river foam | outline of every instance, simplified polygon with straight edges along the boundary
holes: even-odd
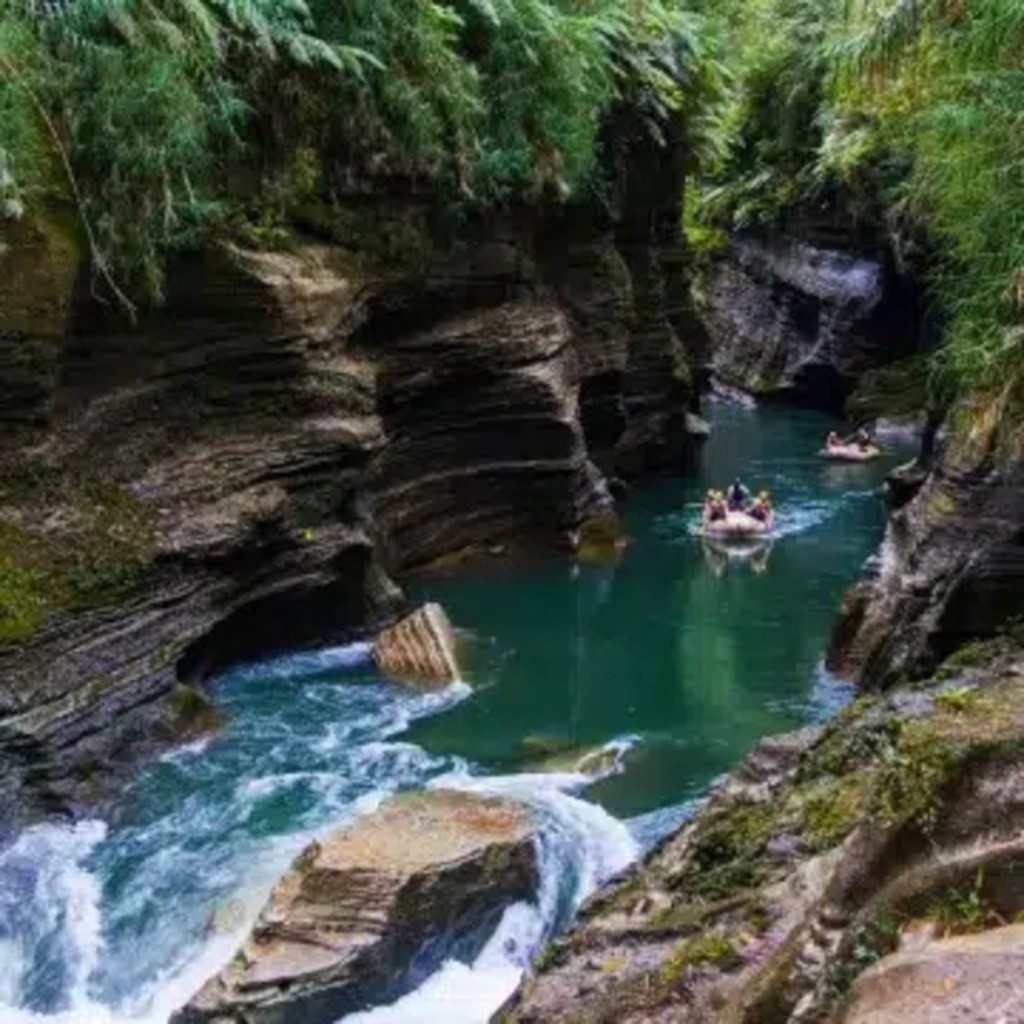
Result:
[[[512,991],[531,957],[595,887],[630,863],[640,847],[625,825],[576,794],[596,779],[616,774],[637,737],[623,736],[590,753],[579,771],[481,777],[460,757],[433,754],[399,737],[413,722],[463,702],[471,690],[460,682],[438,693],[415,694],[372,680],[357,682],[351,674],[367,663],[367,647],[362,645],[287,658],[233,672],[221,697],[232,720],[223,735],[166,756],[147,769],[147,787],[160,797],[155,806],[132,808],[138,819],[115,830],[100,821],[29,829],[0,854],[0,1020],[5,1024],[165,1024],[170,1015],[229,960],[249,929],[275,880],[313,835],[372,811],[396,791],[423,786],[453,788],[520,801],[535,815],[541,885],[534,901],[507,907],[494,934],[472,964],[451,960],[419,988],[396,1004],[349,1018],[382,1022],[430,1020],[443,1004],[445,1021],[478,1024]],[[267,701],[284,682],[294,701]],[[283,814],[291,826],[282,833],[277,823]]]
[[[530,774],[501,777],[477,777],[455,772],[432,781],[432,787],[455,788],[485,796],[499,796],[526,804],[539,822],[537,841],[541,883],[535,904],[517,903],[507,908],[494,934],[471,965],[450,959],[418,989],[392,1004],[342,1018],[343,1024],[422,1024],[426,1021],[443,1020],[448,1024],[483,1024],[514,991],[533,956],[556,929],[564,927],[581,902],[605,882],[628,867],[637,856],[641,847],[629,829],[602,809],[574,795],[575,791],[595,781],[592,776],[579,773]]]

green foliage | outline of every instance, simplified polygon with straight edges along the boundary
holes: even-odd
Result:
[[[886,912],[877,912],[871,920],[855,928],[844,941],[836,958],[830,963],[822,983],[825,1007],[832,1007],[846,995],[855,980],[861,973],[898,948],[899,942],[899,929],[897,921]]]
[[[945,390],[1000,386],[1017,377],[1024,348],[1024,151],[1024,7],[1015,0],[980,0],[970,4],[933,0],[705,0],[709,12],[723,21],[732,87],[720,121],[722,158],[702,180],[697,219],[731,228],[770,224],[793,209],[816,210],[831,219],[883,224],[898,257],[911,255],[924,235],[937,253],[931,275],[935,297],[948,316],[948,340],[935,363],[935,382]]]
[[[824,49],[828,27],[841,17],[842,0],[727,0],[717,3],[707,2],[708,12],[719,24],[722,51],[728,54],[731,86],[717,123],[719,160],[705,177],[700,194],[700,217],[735,229],[772,221],[781,210],[800,201],[818,188],[815,157],[822,141],[821,115],[828,67]]]
[[[835,847],[868,812],[872,779],[870,771],[864,769],[838,779],[826,778],[806,788],[800,794],[800,810],[803,827],[802,835],[805,845],[811,850],[822,851]]]
[[[983,703],[984,699],[976,688],[970,687],[956,687],[938,691],[935,696],[935,702],[940,709],[957,713],[961,713],[977,709]]]
[[[968,669],[983,667],[1008,649],[1009,645],[1007,637],[999,636],[990,639],[974,641],[965,644],[944,660],[935,673],[935,678],[939,681],[953,679],[961,675]]]
[[[678,887],[693,894],[711,898],[721,898],[758,884],[764,876],[765,866],[761,856],[771,835],[774,822],[771,805],[737,803],[721,816],[714,819],[695,841],[689,867],[678,881]]]
[[[960,888],[952,887],[935,897],[929,905],[925,913],[926,918],[935,922],[944,936],[976,933],[1004,923],[984,895],[984,867],[979,867],[973,884]]]
[[[671,984],[690,966],[710,965],[723,969],[731,969],[742,961],[731,939],[723,931],[709,930],[700,936],[686,941],[676,948],[663,963],[659,971],[660,979],[664,984]]]
[[[911,722],[903,725],[895,747],[887,752],[880,766],[874,794],[874,811],[881,820],[889,822],[912,820],[928,830],[936,821],[943,790],[953,777],[962,754],[954,742],[927,723]]]
[[[30,0],[0,0],[0,218],[21,216],[27,202],[57,199],[75,203],[99,278],[128,307],[128,294],[160,298],[165,257],[176,248],[192,246],[212,230],[239,231],[250,244],[281,244],[295,206],[328,199],[357,181],[384,176],[427,180],[452,199],[488,202],[525,193],[565,195],[593,184],[600,129],[608,110],[623,97],[646,114],[651,132],[682,112],[693,140],[704,137],[701,106],[716,86],[713,65],[701,48],[699,25],[675,0],[350,0],[74,0],[42,5]]]

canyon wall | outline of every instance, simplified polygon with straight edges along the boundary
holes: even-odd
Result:
[[[671,321],[663,264],[680,244],[678,232],[632,225],[607,210],[595,229],[584,211],[536,208],[492,215],[452,228],[428,199],[370,197],[310,213],[288,247],[271,252],[222,243],[169,269],[166,304],[131,329],[95,299],[71,228],[59,218],[5,237],[0,259],[6,275],[0,350],[0,407],[4,408],[0,518],[0,698],[1,826],[94,799],[141,752],[208,727],[217,714],[196,686],[232,662],[363,634],[398,613],[403,574],[521,549],[572,550],[587,519],[615,512],[606,477],[682,467],[689,444],[685,413],[694,403],[683,345]],[[573,234],[552,227],[586,223]]]
[[[911,276],[899,273],[887,253],[832,241],[827,246],[797,235],[737,236],[711,262],[703,277],[703,319],[710,337],[709,368],[719,380],[757,395],[782,399],[841,413],[848,397],[865,372],[916,353],[928,343],[930,328],[918,287]]]
[[[828,660],[830,667],[868,687],[882,687],[927,676],[939,662],[969,642],[988,639],[1013,628],[1024,612],[1024,469],[1012,388],[999,395],[973,396],[949,413],[945,442],[933,447],[915,464],[894,474],[894,494],[901,494],[901,484],[909,484],[908,499],[891,513],[880,552],[868,564],[864,578],[848,592],[833,634]]]

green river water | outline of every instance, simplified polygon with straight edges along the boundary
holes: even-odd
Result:
[[[633,491],[624,510],[629,549],[618,566],[587,566],[556,562],[522,571],[454,578],[422,587],[423,594],[443,603],[458,626],[480,640],[479,688],[472,698],[444,714],[418,722],[409,735],[429,751],[457,752],[496,772],[523,771],[545,751],[588,748],[618,738],[630,741],[621,772],[593,786],[587,794],[618,817],[633,817],[699,794],[712,777],[730,768],[762,735],[794,728],[832,712],[848,693],[818,667],[840,596],[879,541],[885,515],[878,489],[901,452],[867,465],[826,463],[815,455],[832,422],[820,413],[769,406],[755,411],[720,401],[710,409],[716,427],[690,480],[666,479]],[[731,559],[694,537],[701,498],[710,486],[723,487],[739,473],[752,490],[770,489],[777,508],[778,538],[772,545]]]
[[[415,596],[442,601],[473,653],[468,680],[438,695],[414,695],[383,680],[370,669],[366,645],[329,648],[232,670],[212,687],[228,718],[220,734],[144,766],[105,819],[32,828],[0,852],[0,1020],[5,1024],[161,1024],[230,956],[280,871],[311,836],[369,810],[397,789],[441,784],[512,796],[529,804],[538,821],[542,884],[534,903],[509,908],[494,938],[471,965],[452,960],[398,1004],[346,1019],[386,1024],[480,1024],[511,989],[528,958],[554,929],[565,926],[579,901],[687,814],[695,798],[765,735],[827,718],[850,694],[819,667],[837,602],[881,537],[884,514],[878,488],[904,450],[869,465],[826,465],[815,454],[832,421],[818,413],[715,402],[708,406],[715,430],[689,479],[666,479],[633,490],[623,512],[630,544],[618,565],[590,566],[562,559],[420,583]],[[701,494],[739,473],[753,489],[771,489],[777,507],[777,537],[770,547],[737,558],[706,550],[695,532]],[[597,781],[576,770],[588,750],[601,751]]]

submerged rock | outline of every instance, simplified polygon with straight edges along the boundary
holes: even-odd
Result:
[[[172,1017],[172,1024],[333,1024],[344,1014],[401,996],[453,953],[471,958],[488,937],[505,905],[533,896],[538,882],[533,823],[525,811],[513,803],[456,792],[438,790],[396,797],[375,813],[308,846],[274,888],[249,937],[233,960]]]
[[[441,685],[446,685],[459,679],[454,631],[444,609],[437,603],[428,603],[378,635],[373,648],[374,660],[381,672],[402,681]]]

